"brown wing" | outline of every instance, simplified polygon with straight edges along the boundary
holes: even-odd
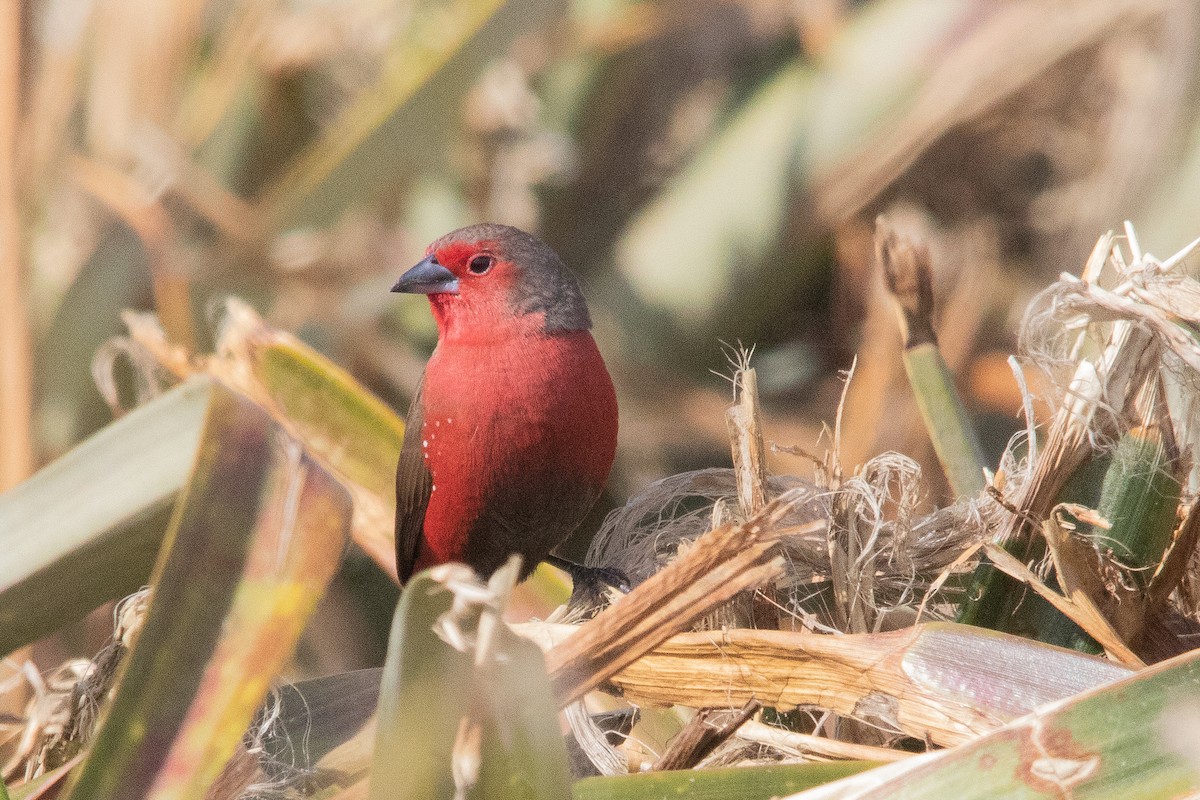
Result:
[[[403,585],[410,579],[416,561],[423,532],[423,525],[432,487],[432,477],[423,457],[421,442],[424,416],[421,380],[408,412],[404,437],[396,474],[396,510],[395,537],[398,577]]]

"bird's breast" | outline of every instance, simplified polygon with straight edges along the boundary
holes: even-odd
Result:
[[[448,558],[466,546],[466,537],[498,497],[512,508],[511,495],[520,494],[532,505],[539,503],[539,492],[551,492],[563,479],[592,487],[597,494],[606,481],[616,451],[617,409],[612,383],[596,345],[587,330],[552,336],[526,336],[503,342],[469,345],[442,343],[427,365],[423,390],[424,412],[421,448],[433,482],[425,523],[426,541]]]

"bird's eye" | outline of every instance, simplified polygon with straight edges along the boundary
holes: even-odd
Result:
[[[494,263],[494,258],[489,255],[477,255],[470,260],[468,264],[468,268],[471,273],[477,275],[482,275],[487,273],[492,267]]]

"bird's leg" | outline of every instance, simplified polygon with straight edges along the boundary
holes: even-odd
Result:
[[[628,593],[632,588],[629,578],[620,570],[614,568],[598,567],[590,567],[574,562],[551,553],[545,558],[545,562],[566,572],[570,575],[577,591],[583,585],[593,589],[598,589],[602,586],[616,590],[623,593]]]

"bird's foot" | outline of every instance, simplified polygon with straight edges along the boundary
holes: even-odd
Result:
[[[571,576],[573,585],[569,606],[577,608],[601,608],[611,602],[610,592],[627,593],[633,588],[627,575],[619,569],[604,567],[589,567],[551,554],[544,561],[566,572]]]

